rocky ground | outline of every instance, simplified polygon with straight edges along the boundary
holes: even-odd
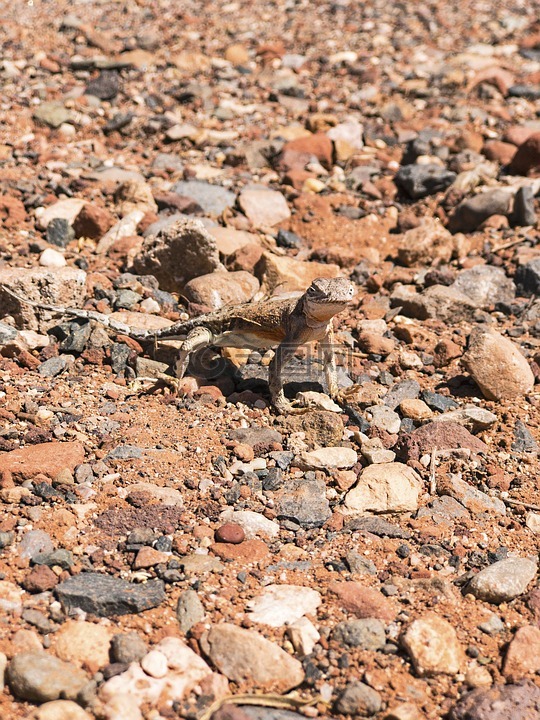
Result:
[[[540,29],[537,3],[409,2],[297,0],[211,2],[34,0],[1,4],[0,209],[0,284],[31,300],[97,311],[135,327],[152,329],[228,304],[304,290],[314,277],[346,275],[357,285],[357,297],[336,321],[341,385],[351,387],[347,403],[338,407],[325,395],[319,353],[305,347],[287,369],[287,392],[307,405],[306,413],[281,417],[269,406],[266,379],[270,354],[227,349],[198,358],[177,394],[154,380],[174,359],[174,341],[153,349],[92,322],[35,309],[0,290],[0,670],[5,677],[0,716],[8,720],[154,720],[179,717],[224,720],[372,717],[382,720],[533,720],[540,717],[539,454],[540,302],[539,206],[540,176]]]

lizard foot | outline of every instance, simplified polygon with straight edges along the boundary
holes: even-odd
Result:
[[[341,406],[348,405],[352,402],[355,402],[357,392],[360,388],[359,384],[352,384],[354,385],[345,388],[341,388],[332,398],[335,402]]]

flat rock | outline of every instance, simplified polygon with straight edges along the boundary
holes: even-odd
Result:
[[[455,324],[461,321],[472,321],[478,308],[474,302],[466,295],[455,288],[437,284],[429,287],[420,294],[408,286],[399,286],[391,292],[391,303],[393,307],[401,306],[403,315],[422,320],[433,318],[449,324]]]
[[[109,252],[117,242],[124,238],[130,238],[137,235],[137,230],[138,226],[145,214],[145,210],[137,208],[132,210],[123,217],[110,228],[100,239],[96,248],[96,252],[100,254],[105,254]]]
[[[52,220],[63,219],[67,221],[70,226],[74,224],[75,219],[87,201],[77,198],[67,198],[69,199],[60,200],[45,208],[37,217],[37,223],[40,228],[46,229]]]
[[[413,228],[404,233],[398,245],[398,260],[409,268],[418,264],[426,265],[433,264],[445,264],[449,262],[452,256],[455,244],[452,234],[435,218],[424,218],[418,227]]]
[[[249,186],[240,193],[238,200],[240,207],[254,228],[267,226],[271,227],[289,218],[291,214],[289,207],[285,198],[281,192],[257,186]]]
[[[316,133],[314,134],[296,138],[285,143],[277,160],[277,166],[279,170],[286,172],[290,170],[304,170],[305,166],[315,160],[328,170],[332,167],[332,159],[333,151],[332,142],[326,133]]]
[[[320,593],[310,588],[301,586],[285,584],[281,585],[270,585],[265,587],[262,595],[248,602],[247,608],[250,612],[249,617],[253,622],[268,625],[272,627],[281,627],[292,624],[306,614],[315,615],[317,608],[321,602]]]
[[[512,341],[493,330],[477,326],[471,333],[467,352],[463,357],[463,363],[486,398],[492,400],[499,400],[510,399],[522,396],[531,390],[535,382],[534,375],[526,359]]]
[[[220,215],[227,209],[234,205],[236,198],[235,194],[219,185],[215,185],[205,182],[197,180],[189,180],[187,181],[180,181],[173,186],[172,191],[176,193],[190,198],[197,202],[205,214],[212,216],[216,216]]]
[[[532,720],[540,714],[540,689],[532,682],[526,682],[521,684],[499,684],[489,688],[478,688],[467,694],[458,701],[450,711],[450,720],[509,720]]]
[[[142,584],[135,584],[111,576],[98,573],[82,573],[66,580],[55,588],[55,593],[67,612],[77,608],[92,614],[106,617],[140,612],[158,606],[165,600],[164,585],[161,580],[152,580]]]
[[[540,294],[540,256],[539,258],[535,258],[524,264],[519,266],[516,272],[515,279],[521,293],[527,296]]]
[[[253,688],[276,691],[282,693],[299,685],[305,679],[301,663],[289,655],[274,643],[267,640],[257,633],[224,622],[219,625],[213,625],[202,637],[200,643],[202,649],[219,671],[231,680],[239,683],[246,682]]]
[[[332,516],[328,500],[326,496],[326,484],[321,480],[305,477],[298,479],[291,479],[285,487],[276,492],[275,499],[275,506],[277,517],[292,520],[305,528],[320,527]]]
[[[442,494],[448,495],[456,500],[474,515],[484,513],[500,515],[506,515],[506,507],[503,501],[496,497],[493,497],[464,481],[459,475],[453,474],[448,474],[438,483],[438,492]]]
[[[372,651],[379,650],[385,645],[386,641],[385,626],[381,621],[375,618],[365,618],[344,621],[336,625],[332,632],[332,639],[342,645],[349,647],[357,647],[363,650],[368,650]]]
[[[480,265],[460,272],[456,280],[451,286],[467,296],[480,308],[487,308],[498,303],[509,303],[515,297],[516,289],[514,282],[507,276],[502,268],[485,265]]]
[[[228,227],[217,226],[209,229],[209,233],[215,238],[217,248],[221,256],[228,257],[248,245],[260,245],[259,236],[256,234]]]
[[[23,482],[34,477],[35,475],[42,474],[52,479],[56,477],[60,471],[66,468],[73,471],[76,466],[84,462],[85,455],[83,446],[79,441],[60,443],[56,442],[34,444],[5,453],[0,453],[0,472],[11,473],[15,482]]]
[[[286,418],[284,422],[287,428],[292,432],[303,432],[305,435],[305,441],[308,446],[337,447],[341,441],[343,436],[343,421],[336,413],[323,410],[314,409],[311,411],[295,415],[293,414]],[[312,456],[313,463],[319,462],[317,456]],[[309,393],[297,393],[297,399],[303,395]],[[342,455],[340,459],[345,460],[345,455]],[[339,453],[333,460],[339,459]]]
[[[64,123],[68,122],[71,118],[71,111],[65,107],[62,102],[54,101],[42,102],[34,111],[33,116],[35,120],[54,129],[58,128]]]
[[[354,466],[358,460],[358,454],[354,449],[343,447],[325,447],[315,450],[301,453],[295,460],[295,464],[304,469],[315,470],[346,469]]]
[[[204,306],[212,311],[219,309],[225,305],[235,305],[250,301],[259,289],[259,282],[252,274],[245,271],[229,272],[217,271],[190,280],[184,287],[184,295],[191,302]]]
[[[466,586],[466,592],[474,595],[478,599],[497,604],[510,601],[523,594],[531,581],[535,578],[538,567],[536,562],[527,558],[507,558],[496,562],[479,571]]]
[[[474,407],[461,408],[457,410],[450,410],[437,417],[436,422],[453,422],[463,426],[474,433],[487,429],[495,424],[498,419],[495,414],[483,408]]]
[[[75,702],[70,700],[56,700],[47,702],[32,711],[26,720],[92,720],[91,716],[79,705]]]
[[[226,509],[220,516],[220,520],[223,521],[238,524],[244,531],[247,539],[251,539],[257,537],[264,537],[274,539],[279,536],[280,529],[279,524],[267,518],[262,514],[247,510],[235,511],[231,509]]]
[[[42,651],[41,653],[22,653],[15,656],[8,667],[7,674],[7,681],[13,694],[20,699],[38,703],[43,703],[60,699],[75,699],[80,690],[86,685],[88,679],[85,673],[72,665]]]
[[[298,291],[303,293],[315,279],[321,277],[337,277],[342,274],[338,265],[321,263],[313,261],[302,261],[286,256],[279,256],[265,251],[255,266],[255,274],[261,281],[262,289],[266,295],[273,295],[276,291],[280,294]]]
[[[438,193],[444,190],[452,184],[456,177],[455,173],[447,170],[439,165],[432,163],[414,164],[402,166],[394,177],[394,181],[398,187],[402,188],[409,197],[413,199],[417,199]]]
[[[194,625],[202,621],[205,616],[205,612],[204,607],[196,591],[192,589],[187,589],[179,596],[176,608],[176,616],[180,629],[183,633],[187,634]]]
[[[356,582],[352,581],[340,581],[331,583],[328,588],[330,592],[337,596],[338,602],[343,609],[359,618],[376,618],[389,623],[395,619],[397,611],[392,601],[383,595],[379,590],[372,588],[363,586]]]
[[[410,657],[416,671],[422,677],[429,677],[441,674],[452,675],[457,675],[464,666],[465,658],[464,651],[457,637],[454,627],[447,621],[433,613],[427,613],[411,623],[401,638],[401,643]]]
[[[402,463],[391,462],[371,465],[364,469],[359,476],[358,484],[345,496],[343,511],[349,514],[365,514],[371,512],[404,512],[417,510],[418,498],[423,486],[422,479],[413,469]]]
[[[211,550],[220,558],[227,561],[237,561],[246,564],[261,562],[266,560],[269,556],[270,552],[267,546],[263,541],[256,539],[250,539],[238,544],[233,544],[222,542],[215,543],[211,546]]]
[[[480,452],[488,454],[489,450],[488,446],[473,435],[461,425],[452,421],[441,422],[433,421],[415,430],[405,440],[404,449],[409,460],[419,460],[422,455],[430,453],[435,449],[442,450],[461,448],[467,448],[476,453]]]
[[[219,255],[214,238],[209,234],[200,221],[187,218],[178,220],[172,225],[145,239],[141,253],[133,260],[134,271],[141,274],[152,274],[157,278],[161,289],[170,292],[180,292],[189,280],[223,269],[219,259]]]
[[[358,682],[352,682],[340,693],[335,706],[338,713],[355,717],[369,717],[378,713],[381,709],[383,701],[381,695],[375,690],[364,683]]]

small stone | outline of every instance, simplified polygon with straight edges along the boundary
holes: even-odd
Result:
[[[287,627],[286,632],[295,650],[299,655],[304,656],[310,655],[320,638],[320,634],[310,620],[306,617],[302,617]]]
[[[167,554],[151,547],[142,547],[138,552],[133,562],[132,566],[134,570],[144,569],[153,567],[162,563],[166,563],[169,559]]]
[[[438,491],[442,494],[448,495],[457,500],[473,514],[479,514],[484,513],[500,515],[506,515],[506,507],[503,501],[496,497],[493,497],[475,487],[471,486],[458,475],[454,474],[449,474],[444,477],[439,484]]]
[[[183,591],[179,597],[176,609],[176,615],[179,625],[181,631],[185,634],[189,633],[192,627],[203,620],[205,616],[205,611],[201,601],[198,596],[197,592],[191,589]]]
[[[247,510],[237,511],[230,509],[224,511],[220,516],[220,520],[228,522],[241,527],[244,531],[246,538],[251,539],[256,537],[271,538],[278,538],[280,530],[279,524],[265,517],[262,514]]]
[[[60,470],[66,468],[74,470],[76,466],[84,462],[84,446],[79,442],[49,442],[26,446],[10,452],[0,454],[0,472],[7,472],[11,473],[15,482],[23,482],[39,474],[45,475],[49,478],[54,479]]]
[[[90,203],[88,203],[83,206],[73,222],[73,230],[76,238],[85,237],[92,239],[100,239],[111,228],[114,223],[114,217],[105,209]]]
[[[219,309],[226,305],[236,305],[250,301],[259,289],[259,281],[246,271],[228,272],[218,271],[192,279],[185,285],[184,292],[185,297],[191,302],[205,306],[211,311]]]
[[[361,450],[362,454],[368,462],[370,464],[377,464],[390,463],[394,461],[396,456],[393,451],[385,449],[380,438],[376,437],[361,443]]]
[[[437,422],[453,422],[466,427],[469,431],[474,433],[479,432],[493,426],[498,420],[497,416],[493,413],[482,408],[474,407],[469,407],[456,410],[451,410],[443,414],[437,418]]]
[[[165,655],[157,650],[152,650],[141,659],[141,667],[148,675],[155,678],[164,678],[168,671],[167,659]]]
[[[179,181],[172,187],[172,191],[180,195],[188,197],[197,202],[205,214],[211,216],[219,216],[226,210],[234,205],[235,201],[235,194],[220,186],[197,180]]]
[[[62,218],[53,218],[47,226],[46,233],[47,242],[58,247],[65,248],[75,236],[74,230],[66,219]]]
[[[51,590],[58,584],[59,580],[58,576],[48,567],[45,565],[33,567],[31,572],[23,579],[22,585],[27,592],[34,593],[39,593]]]
[[[81,707],[76,702],[69,700],[56,700],[42,704],[39,708],[33,710],[26,720],[92,720],[91,716]]]
[[[450,711],[449,720],[507,720],[511,718],[515,720],[531,720],[537,716],[540,705],[540,688],[531,682],[526,682],[517,684],[504,684],[495,685],[489,689],[479,688],[463,696]]]
[[[398,247],[398,260],[408,267],[419,265],[448,263],[454,251],[454,240],[450,232],[437,220],[433,218],[425,218],[418,227],[413,228],[404,233]]]
[[[508,165],[511,161],[516,153],[516,146],[511,143],[498,140],[490,140],[485,143],[483,147],[482,152],[487,159],[496,162],[504,166]]]
[[[366,409],[371,425],[390,434],[396,434],[399,432],[401,425],[401,420],[398,414],[386,405],[375,405]]]
[[[240,683],[249,682],[250,686],[266,690],[272,690],[282,693],[299,685],[304,679],[304,672],[299,661],[291,657],[274,643],[267,640],[257,633],[228,623],[213,625],[203,636],[200,642],[203,652],[207,655],[218,670],[231,680]]]
[[[102,70],[97,77],[90,81],[87,86],[85,91],[87,95],[92,95],[102,100],[110,100],[116,97],[116,96],[120,90],[120,77],[118,72],[111,70]]]
[[[336,625],[332,632],[332,639],[346,646],[353,647],[357,647],[363,650],[368,650],[372,651],[379,650],[386,644],[386,637],[384,624],[380,620],[372,618],[363,618],[365,619],[350,620],[342,622]]]
[[[422,320],[433,318],[445,323],[455,324],[461,321],[472,321],[478,309],[476,305],[469,297],[452,287],[437,284],[429,287],[420,294],[406,286],[397,286],[390,297],[392,306],[400,306],[404,315]]]
[[[246,536],[242,526],[231,523],[226,523],[218,528],[216,531],[215,536],[217,542],[222,542],[236,544],[243,542]]]
[[[408,196],[414,200],[438,193],[443,191],[452,184],[456,177],[456,174],[447,170],[439,165],[428,163],[426,164],[415,164],[402,166],[399,170],[394,179],[396,185],[404,190]]]
[[[73,576],[56,587],[55,594],[68,612],[76,608],[95,615],[102,616],[118,615],[141,612],[147,609],[158,606],[164,601],[165,597],[163,582],[159,580],[151,580],[144,584],[135,584],[107,575],[89,572]]]
[[[540,132],[536,132],[531,135],[520,145],[509,166],[510,172],[520,175],[527,175],[530,171],[540,167]]]
[[[112,637],[110,647],[111,657],[114,662],[125,664],[139,662],[148,651],[147,645],[135,631],[129,633],[117,634]]]
[[[109,663],[109,650],[112,633],[111,629],[101,625],[88,622],[80,622],[67,620],[55,635],[55,652],[60,659],[71,662],[86,669],[93,674]]]
[[[507,215],[510,210],[512,201],[512,192],[504,189],[491,189],[464,200],[459,204],[450,218],[448,227],[452,233],[461,232],[467,233],[475,231],[485,220],[494,215]]]
[[[385,713],[383,720],[424,720],[425,717],[414,703],[405,702],[393,707],[389,711]]]
[[[508,602],[525,593],[527,587],[537,574],[537,563],[527,558],[508,558],[494,563],[478,572],[466,586],[466,592],[472,594],[478,599],[497,604],[504,602]]]
[[[224,560],[231,561],[236,561],[246,563],[262,562],[269,556],[269,550],[267,546],[263,541],[256,539],[246,540],[240,544],[236,545],[228,543],[216,543],[211,546],[211,550],[219,557]]]
[[[61,698],[74,699],[88,681],[86,674],[72,665],[46,653],[22,653],[15,656],[8,667],[7,680],[13,694],[18,698],[37,703],[43,703]]]
[[[41,254],[39,260],[39,264],[43,267],[56,269],[65,267],[67,263],[65,258],[63,254],[51,248],[46,248]]]
[[[39,122],[53,128],[58,128],[64,123],[70,120],[71,116],[71,111],[64,107],[63,103],[55,101],[41,103],[34,111],[33,116]]]
[[[317,608],[321,602],[321,594],[310,588],[299,586],[282,584],[266,586],[262,595],[248,602],[247,608],[250,612],[249,618],[254,622],[268,625],[272,627],[281,627],[292,624],[305,615],[315,615]]]
[[[423,486],[422,478],[411,468],[401,463],[392,462],[383,464],[373,464],[364,469],[359,476],[358,484],[351,490],[347,494],[344,501],[344,511],[349,514],[365,514],[371,512],[404,512],[417,510],[418,498]]]
[[[326,486],[324,482],[315,478],[306,476],[302,478],[289,480],[285,487],[276,492],[275,499],[275,509],[278,517],[291,520],[306,528],[321,527],[332,516],[328,500],[326,496]]]
[[[328,590],[337,596],[340,606],[345,610],[353,614],[358,618],[377,618],[386,622],[390,622],[395,619],[397,612],[392,602],[388,599],[379,591],[375,589],[363,586],[353,581],[348,581],[344,582],[334,582],[329,585]]]
[[[425,402],[419,399],[405,399],[400,404],[400,410],[403,416],[417,421],[421,421],[429,419],[433,416],[433,412]]]
[[[517,682],[521,680],[529,674],[537,673],[540,669],[540,629],[534,626],[526,625],[519,628],[510,642],[507,649],[503,664],[502,670],[505,677],[511,682]]]
[[[516,290],[514,282],[507,276],[502,268],[485,265],[480,265],[460,272],[452,287],[469,297],[479,308],[487,308],[498,303],[510,303],[515,296]]]
[[[271,190],[263,186],[249,186],[240,193],[238,200],[241,209],[254,227],[258,227],[267,226],[271,227],[289,218],[291,214],[286,199],[279,191]]]
[[[322,469],[330,470],[331,469],[344,469],[349,468],[356,464],[358,460],[358,455],[352,448],[338,447],[326,447],[308,452],[304,452],[297,458],[296,462],[300,467],[313,470]]]
[[[315,279],[321,277],[336,277],[342,274],[338,265],[311,261],[303,261],[286,256],[278,256],[265,251],[255,267],[255,274],[261,278],[261,288],[268,297],[276,292],[283,293],[298,291],[304,292]]]
[[[531,226],[535,225],[537,220],[534,203],[535,193],[533,188],[529,186],[525,186],[518,189],[514,199],[514,205],[511,219],[514,226],[521,227]]]
[[[457,423],[449,421],[442,422],[434,421],[426,424],[411,433],[405,440],[405,447],[408,459],[418,461],[421,456],[432,453],[434,449],[443,450],[462,448],[467,448],[476,453],[490,453],[487,445],[473,435],[466,429]]]
[[[477,327],[470,333],[468,351],[463,357],[463,363],[487,399],[496,400],[510,399],[522,396],[531,390],[535,382],[533,373],[527,361],[513,342],[491,329]]]
[[[463,649],[458,640],[453,626],[447,621],[433,613],[427,613],[420,618],[412,622],[402,637],[402,644],[411,659],[417,673],[423,677],[429,677],[441,674],[454,675],[458,674],[464,665],[465,657]]]
[[[47,377],[51,378],[59,375],[67,369],[72,363],[67,356],[55,356],[41,363],[38,368],[38,373],[43,377]]]
[[[382,706],[382,699],[380,694],[364,683],[359,682],[355,682],[349,684],[340,695],[335,706],[338,713],[361,717],[370,717],[379,712]]]

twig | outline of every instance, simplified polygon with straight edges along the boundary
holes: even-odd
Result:
[[[502,244],[497,246],[492,249],[492,252],[495,253],[499,252],[499,251],[508,249],[528,240],[532,239],[526,236]]]
[[[521,506],[527,509],[536,511],[540,512],[540,506],[534,504],[526,503],[518,500],[504,499],[503,500],[504,503],[511,506]]]
[[[220,699],[215,702],[200,716],[199,720],[209,720],[216,711],[222,706],[227,704],[244,705],[252,705],[264,707],[270,707],[278,709],[283,709],[292,711],[313,705],[320,701],[320,697],[316,697],[306,701],[295,697],[287,696],[281,696],[274,694],[264,694],[258,695],[241,694],[233,696],[229,696]]]

